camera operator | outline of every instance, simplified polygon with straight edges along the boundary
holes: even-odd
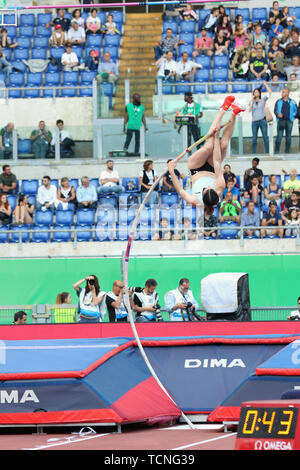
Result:
[[[156,65],[158,69],[157,76],[157,78],[161,78],[164,81],[175,81],[176,69],[176,62],[173,58],[173,52],[171,51],[166,52],[162,57],[157,60]]]
[[[136,322],[149,322],[162,321],[162,319],[160,311],[160,307],[158,303],[159,297],[156,291],[157,282],[153,279],[148,279],[145,284],[144,289],[140,288],[136,288],[130,289],[133,293],[133,309],[136,313]]]
[[[73,286],[79,298],[79,302],[78,309],[80,318],[79,319],[79,323],[101,322],[103,317],[105,313],[105,302],[103,302],[105,296],[105,292],[100,290],[99,282],[97,276],[93,275],[90,275],[76,282]],[[86,281],[86,286],[83,288],[79,286]]]
[[[111,322],[128,322],[128,311],[126,306],[124,297],[125,291],[124,283],[119,280],[114,280],[112,291],[107,293],[105,301],[108,310],[109,320]],[[129,293],[131,305],[133,309],[132,302],[131,293]]]
[[[287,317],[287,320],[300,320],[300,298],[299,296],[297,300],[298,306],[298,310],[295,310],[291,312],[289,317]]]
[[[191,289],[190,291],[190,281],[186,278],[182,278],[179,282],[179,284],[177,288],[166,293],[164,298],[165,302],[165,310],[169,313],[170,317],[170,321],[193,321],[195,316],[199,321],[202,318],[195,312],[199,307],[198,303],[195,299]]]

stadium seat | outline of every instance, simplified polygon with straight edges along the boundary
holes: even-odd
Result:
[[[163,24],[163,30],[162,32],[164,36],[166,34],[166,30],[170,28],[172,29],[173,34],[177,34],[178,30],[178,25],[177,21],[171,20],[167,21],[164,21]]]
[[[46,72],[45,75],[45,86],[58,86],[60,83],[60,73],[58,72]]]
[[[31,51],[31,58],[33,59],[37,59],[46,60],[47,58],[47,50],[48,49],[39,47],[40,48],[32,48]]]
[[[19,30],[18,32],[20,37],[27,37],[32,38],[34,35],[34,28],[31,24],[31,26],[25,25],[27,26],[19,26]]]
[[[62,56],[65,51],[65,48],[63,47],[51,47],[50,50],[50,56],[57,59],[61,59]]]
[[[231,221],[228,221],[220,223],[220,227],[225,228],[227,229],[225,230],[221,230],[220,235],[220,239],[235,239],[238,235],[239,230],[238,229],[239,226],[238,223]]]
[[[179,203],[179,196],[177,192],[162,192],[161,195],[161,204],[165,204],[166,205],[171,206],[175,205]]]
[[[261,7],[263,8],[253,8],[252,11],[252,22],[262,22],[267,20],[268,18],[267,8]]]
[[[78,187],[79,185],[79,180],[76,178],[73,178],[69,179],[69,185],[74,187],[75,188],[75,192]]]
[[[119,47],[120,45],[120,35],[116,34],[106,34],[104,38],[103,45],[104,47],[111,46]]]
[[[197,214],[196,212],[196,208],[190,205],[184,205],[181,209],[180,215],[181,219],[185,217],[190,219],[193,225],[197,224],[196,223]]]
[[[190,44],[193,45],[194,43],[194,33],[190,32],[184,32],[179,34],[179,40],[181,40],[185,42],[186,44]]]
[[[187,21],[183,20],[184,21],[180,21],[179,27],[180,29],[180,33],[188,32],[193,33],[195,33],[196,27],[196,21],[190,20],[191,21]]]
[[[232,93],[248,93],[249,89],[249,84],[248,86],[247,80],[243,79],[236,79],[232,81]]]
[[[139,178],[135,177],[124,177],[123,176],[121,185],[125,188],[125,192],[135,192],[133,193],[139,192]]]
[[[112,10],[108,12],[113,15],[113,21],[116,23],[123,23],[124,19],[123,11],[121,10]]]
[[[178,94],[183,94],[191,91],[191,85],[186,81],[180,81],[182,82],[177,82],[178,84],[175,88],[175,93]]]
[[[56,224],[61,225],[67,225],[71,226],[74,222],[74,212],[71,210],[57,210],[56,213]]]
[[[49,38],[51,35],[51,28],[46,28],[46,26],[44,25],[38,25],[36,28],[36,36],[41,37],[45,37]]]
[[[24,98],[39,98],[40,96],[40,89],[38,89],[36,85],[25,85],[24,94]]]
[[[118,204],[118,196],[111,194],[104,194],[106,195],[101,195],[99,198],[100,205],[104,206],[111,206],[115,208],[117,208]]]
[[[48,226],[52,225],[53,221],[53,212],[50,210],[43,211],[41,210],[37,210],[35,213],[35,225],[40,226]]]
[[[79,209],[77,212],[77,225],[91,225],[91,227],[94,223],[95,217],[95,211],[91,209]]]
[[[95,241],[102,241],[100,242],[108,241],[112,241],[114,237],[114,231],[112,227],[112,226],[97,224],[95,231]]]
[[[119,53],[119,48],[116,46],[107,46],[103,47],[103,55],[107,52],[109,52],[110,56],[112,61],[116,61],[118,59]]]
[[[37,226],[33,226],[32,229],[32,237],[31,242],[34,243],[46,243],[50,241],[50,232],[51,230],[49,226],[43,226],[45,227]]]
[[[87,36],[86,43],[86,47],[90,47],[94,48],[94,47],[98,48],[102,47],[102,35],[100,34],[90,34],[88,35]]]
[[[264,188],[268,186],[270,183],[269,179],[269,175],[264,175],[263,184]],[[281,186],[281,175],[276,175],[276,183],[280,188]]]
[[[16,25],[17,23],[17,15],[14,13],[10,14],[4,14],[3,23],[4,25],[5,23],[5,28],[8,25]]]
[[[7,195],[8,203],[10,204],[12,211],[14,210],[17,204],[17,197],[14,195],[9,194]]]
[[[107,225],[111,226],[114,225],[116,216],[115,213],[115,209],[111,207],[107,206],[102,206],[98,208],[96,215],[96,220],[97,224],[103,225]]]
[[[97,177],[93,178],[90,178],[90,184],[94,186],[96,190],[100,183],[99,180],[99,178],[95,178]]]
[[[10,39],[11,37],[11,39],[16,37],[17,33],[17,28],[16,26],[12,26],[6,25],[5,27],[7,30],[7,34]]]
[[[228,70],[222,69],[214,69],[212,73],[212,82],[216,82],[212,85],[211,89],[211,93],[227,93],[228,89],[227,80],[228,82]],[[216,83],[219,82],[219,84]]]
[[[20,60],[14,60],[10,62],[12,63],[10,64],[14,67],[15,67],[23,73],[25,73],[27,69],[26,65]]]
[[[92,226],[90,225],[77,225],[75,226],[76,234],[76,240],[79,242],[86,242],[91,240],[92,238],[92,230],[91,232]]]
[[[203,21],[211,11],[210,9],[205,9],[205,8],[203,9],[199,9],[198,14],[198,18],[199,30],[201,30],[201,28]]]
[[[104,96],[107,96],[109,99],[109,107],[111,110],[112,106],[113,88],[113,84],[108,82],[106,83],[101,83],[100,86],[103,90],[104,92]]]
[[[117,240],[122,241],[127,241],[129,236],[129,232],[127,224],[126,225],[120,224],[117,227],[116,234],[117,232]],[[1,242],[1,238],[0,239]],[[1,237],[1,234],[0,236]]]
[[[121,225],[130,225],[133,220],[134,220],[136,213],[136,212],[134,209],[120,208],[118,212],[118,224]]]
[[[203,69],[210,70],[211,64],[211,57],[203,55],[199,56],[197,56],[195,60],[196,63],[201,64]],[[201,70],[199,69],[197,69],[197,72]]]
[[[9,226],[3,225],[5,226],[0,226],[0,243],[7,243],[9,239],[9,234],[8,229],[9,231]],[[7,231],[7,233],[3,233],[6,231]]]
[[[14,60],[20,60],[20,61],[24,60],[28,60],[29,58],[29,49],[27,49],[16,47],[14,50]]]
[[[213,69],[228,69],[229,67],[229,59],[227,55],[219,56],[221,55],[215,55],[213,58]]]
[[[22,73],[16,72],[18,73],[10,73],[8,77],[8,86],[12,86],[21,87],[24,85],[25,77],[26,76]]]
[[[44,26],[48,23],[52,21],[52,13],[38,13],[37,16],[37,26]],[[50,30],[51,32],[51,29]]]
[[[19,36],[21,37],[17,37],[18,47],[20,48],[27,49],[31,48],[31,37],[25,36]]]
[[[83,70],[81,74],[81,85],[91,85],[93,81],[97,74],[97,72],[95,71],[89,71]]]
[[[170,84],[167,83],[169,82],[164,82],[162,88],[162,94],[169,95],[169,94],[173,94],[174,92],[174,88],[177,88],[175,87]],[[158,93],[156,90],[156,94]]]
[[[42,85],[42,74],[41,72],[33,73],[32,72],[28,72],[27,75],[27,85],[30,85],[38,87]]]
[[[11,238],[10,242],[15,243],[19,243],[21,237],[21,241],[24,243],[28,242],[30,238],[30,231],[29,231],[31,227],[30,225],[21,224],[19,225],[12,225],[11,228]],[[26,231],[22,232],[22,229]]]
[[[31,143],[30,139],[18,139],[18,154],[29,154],[32,152],[31,147]]]
[[[33,47],[36,48],[48,48],[48,44],[49,42],[47,37],[43,36],[44,37],[36,36],[33,39]]]
[[[242,15],[243,19],[243,23],[247,23],[248,24],[250,20],[250,9],[248,8],[237,8],[235,9],[234,18],[238,17],[236,16],[238,15]]]
[[[194,48],[193,44],[182,44],[184,45],[179,45],[178,50],[178,54],[180,58],[184,52],[186,52],[191,60],[192,56],[192,55]]]
[[[69,242],[71,239],[71,226],[69,225],[60,224],[56,223],[53,227],[53,235],[52,242],[56,243],[65,242]]]
[[[38,179],[23,179],[21,183],[21,193],[23,194],[32,195],[36,195],[38,191],[39,183]]]

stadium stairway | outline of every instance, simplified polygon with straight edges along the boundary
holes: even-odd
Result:
[[[136,13],[127,13],[124,30],[122,50],[119,67],[119,71],[120,75],[114,101],[114,117],[124,117],[125,83],[126,78],[130,78],[130,96],[135,92],[140,93],[143,103],[146,109],[146,116],[153,116],[152,102],[152,98],[155,93],[155,83],[156,67],[152,65],[154,61],[154,52],[153,48],[156,42],[160,39],[162,24],[161,14],[157,13],[150,13],[146,14]]]

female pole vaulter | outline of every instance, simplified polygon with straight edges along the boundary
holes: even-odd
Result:
[[[237,115],[246,109],[233,101],[236,99],[232,96],[227,96],[218,113],[211,125],[208,133],[213,135],[207,139],[205,145],[190,156],[188,162],[188,167],[191,173],[192,177],[191,181],[192,185],[192,195],[183,189],[181,182],[178,180],[174,172],[177,162],[173,159],[168,163],[168,167],[173,184],[179,195],[189,204],[196,206],[216,206],[225,188],[225,181],[223,176],[222,163],[226,155],[227,149],[233,134]],[[222,118],[230,107],[232,111],[232,116],[230,121],[224,129],[221,140],[219,137]]]

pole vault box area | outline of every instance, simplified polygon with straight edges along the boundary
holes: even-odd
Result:
[[[105,338],[10,341],[0,341],[0,425],[83,423],[112,423],[119,424],[140,421],[153,422],[180,417],[182,410],[189,413],[211,412],[238,386],[252,374],[258,366],[266,361],[296,338],[279,334],[266,337],[255,336],[243,337],[223,337],[145,338],[141,340],[146,353],[157,375],[175,401],[176,405],[163,391],[152,376],[142,357],[135,341],[131,338]]]

